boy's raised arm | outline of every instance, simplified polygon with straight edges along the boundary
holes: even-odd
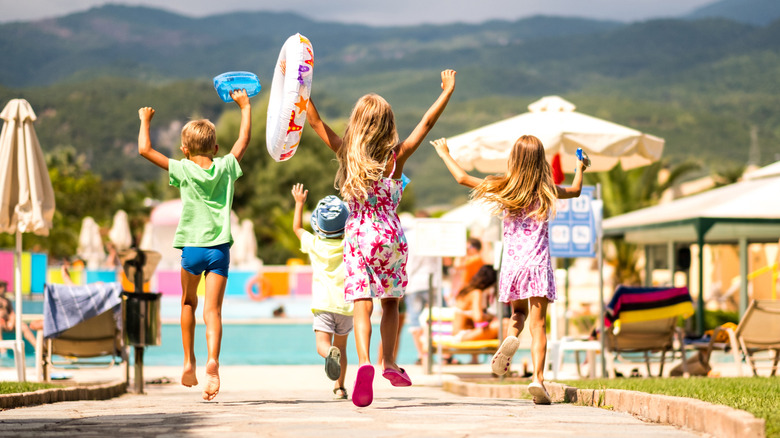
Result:
[[[232,148],[230,153],[240,162],[248,146],[251,135],[251,105],[247,93],[245,89],[231,91],[230,95],[239,107],[241,111],[241,119],[238,138]]]
[[[295,201],[294,217],[292,227],[297,237],[300,239],[305,230],[302,227],[302,220],[303,206],[308,194],[308,190],[304,190],[303,185],[299,183],[293,186],[291,192]]]
[[[332,150],[337,153],[341,146],[342,140],[321,118],[312,99],[310,97],[307,108],[307,120],[309,124],[320,137],[328,146]]]
[[[441,72],[441,82],[442,91],[440,95],[423,116],[421,120],[409,136],[402,142],[397,159],[398,166],[402,168],[404,163],[414,152],[431,130],[446,107],[455,88],[455,77],[456,71],[449,69]]]
[[[153,163],[165,170],[168,170],[168,157],[155,150],[152,146],[150,136],[150,123],[156,110],[150,107],[144,107],[138,110],[140,121],[141,121],[140,125],[138,141],[138,148],[139,154]]]

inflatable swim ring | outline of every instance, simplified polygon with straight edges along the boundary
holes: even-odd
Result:
[[[287,39],[282,48],[276,66],[271,87],[267,116],[266,141],[268,152],[275,161],[279,162],[287,160],[293,156],[300,142],[301,135],[306,119],[306,111],[310,95],[312,82],[314,57],[311,42],[305,37],[299,34],[295,34]],[[281,70],[280,64],[284,61],[286,65],[284,74]]]
[[[263,301],[271,295],[271,283],[261,274],[259,274],[252,278],[245,283],[245,291],[252,301]]]

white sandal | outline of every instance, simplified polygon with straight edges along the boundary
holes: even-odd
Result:
[[[513,356],[514,356],[519,346],[520,340],[514,336],[507,336],[504,340],[498,350],[493,357],[491,363],[492,372],[497,375],[503,375],[507,373],[511,364]]]
[[[533,382],[528,385],[528,390],[531,395],[534,396],[533,400],[535,404],[547,405],[551,404],[551,398],[543,385],[537,382]]]

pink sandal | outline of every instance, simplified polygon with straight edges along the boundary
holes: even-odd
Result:
[[[411,386],[412,382],[408,375],[402,367],[400,370],[400,372],[396,370],[388,368],[389,369],[384,370],[382,376],[391,382],[392,385],[398,387],[404,387]]]
[[[368,363],[359,367],[356,378],[354,387],[352,393],[352,399],[354,406],[363,407],[370,405],[373,400],[373,389],[374,367]]]

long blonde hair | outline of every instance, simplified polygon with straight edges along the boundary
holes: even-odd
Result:
[[[483,199],[491,203],[495,214],[499,214],[505,211],[509,214],[517,214],[521,212],[540,221],[545,221],[555,214],[555,208],[557,195],[550,167],[546,159],[543,145],[536,136],[524,135],[517,140],[510,154],[507,164],[507,171],[505,175],[488,176],[484,181],[474,188],[471,194],[473,199]]]
[[[388,102],[380,96],[375,94],[367,94],[359,99],[352,110],[342,144],[338,154],[339,167],[335,180],[335,187],[339,189],[344,200],[349,201],[353,199],[365,199],[368,195],[367,189],[373,182],[382,178],[387,160],[398,143],[394,114]]]

